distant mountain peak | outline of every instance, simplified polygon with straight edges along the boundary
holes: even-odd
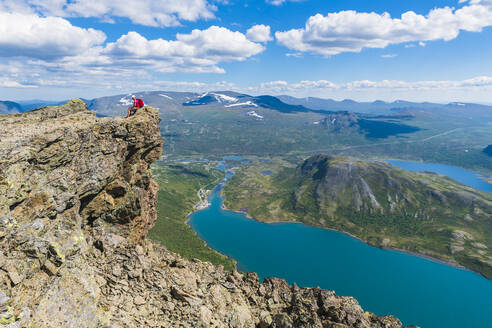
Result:
[[[19,104],[15,102],[9,101],[0,101],[0,114],[8,114],[17,113],[22,111],[22,106]]]

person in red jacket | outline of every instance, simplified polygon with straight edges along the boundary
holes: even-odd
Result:
[[[141,99],[136,98],[136,96],[134,95],[132,95],[133,105],[128,108],[128,112],[126,117],[128,117],[134,115],[138,109],[143,107],[144,105],[143,100]]]

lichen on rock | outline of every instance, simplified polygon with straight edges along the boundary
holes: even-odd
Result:
[[[0,274],[9,279],[2,279],[1,288],[10,294],[14,311],[21,312],[22,307],[28,307],[33,317],[20,319],[44,326],[94,326],[103,317],[98,304],[100,291],[95,279],[96,268],[89,265],[86,258],[94,247],[105,248],[102,240],[112,233],[135,243],[142,242],[156,218],[155,205],[157,186],[151,176],[150,164],[160,157],[162,142],[158,128],[159,118],[157,110],[148,107],[129,119],[97,118],[81,100],[72,100],[62,106],[41,108],[30,112],[0,117],[0,222],[0,230],[3,234],[0,243],[2,257]]]
[[[300,288],[288,285],[283,279],[270,278],[261,283],[255,273],[228,272],[209,263],[186,260],[145,238],[156,219],[155,207],[158,187],[152,177],[150,165],[160,157],[162,145],[158,111],[148,106],[129,118],[97,118],[81,100],[72,100],[61,106],[43,108],[26,113],[0,116],[0,263],[0,326],[11,327],[299,327],[316,327],[401,328],[401,321],[391,316],[380,317],[364,312],[355,299],[317,288]]]

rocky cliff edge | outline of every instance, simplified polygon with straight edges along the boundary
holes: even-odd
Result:
[[[267,279],[262,284],[255,273],[228,272],[209,263],[185,260],[156,243],[147,240],[145,236],[157,218],[155,209],[158,186],[152,178],[150,164],[160,157],[162,142],[160,135],[158,110],[146,107],[131,118],[97,118],[81,100],[72,100],[61,106],[43,108],[26,113],[0,116],[0,327],[272,327],[401,328],[400,320],[390,316],[379,316],[363,311],[355,299],[317,288],[298,288],[276,278]]]

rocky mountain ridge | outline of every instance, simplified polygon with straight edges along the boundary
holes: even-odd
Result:
[[[296,174],[301,186],[296,194],[297,206],[303,206],[302,197],[309,197],[307,191],[311,190],[317,203],[317,208],[329,215],[335,215],[337,209],[344,208],[367,214],[397,215],[403,217],[408,216],[429,220],[439,214],[437,208],[439,204],[446,205],[459,204],[463,207],[470,207],[474,209],[470,216],[477,220],[485,218],[492,213],[492,198],[489,194],[480,192],[432,173],[427,174],[427,179],[421,174],[412,174],[397,168],[385,162],[377,161],[364,161],[353,158],[339,157],[323,155],[311,156],[296,169]]]
[[[155,209],[157,185],[152,178],[150,164],[161,156],[161,142],[158,111],[148,106],[130,118],[97,118],[81,100],[72,100],[62,106],[43,108],[25,113],[0,117],[0,264],[0,326],[9,328],[32,327],[310,327],[402,328],[401,322],[392,316],[379,316],[363,311],[355,299],[317,288],[298,288],[273,277],[260,284],[255,273],[225,272],[222,267],[198,261],[187,261],[168,251],[162,246],[145,238],[157,217]]]

